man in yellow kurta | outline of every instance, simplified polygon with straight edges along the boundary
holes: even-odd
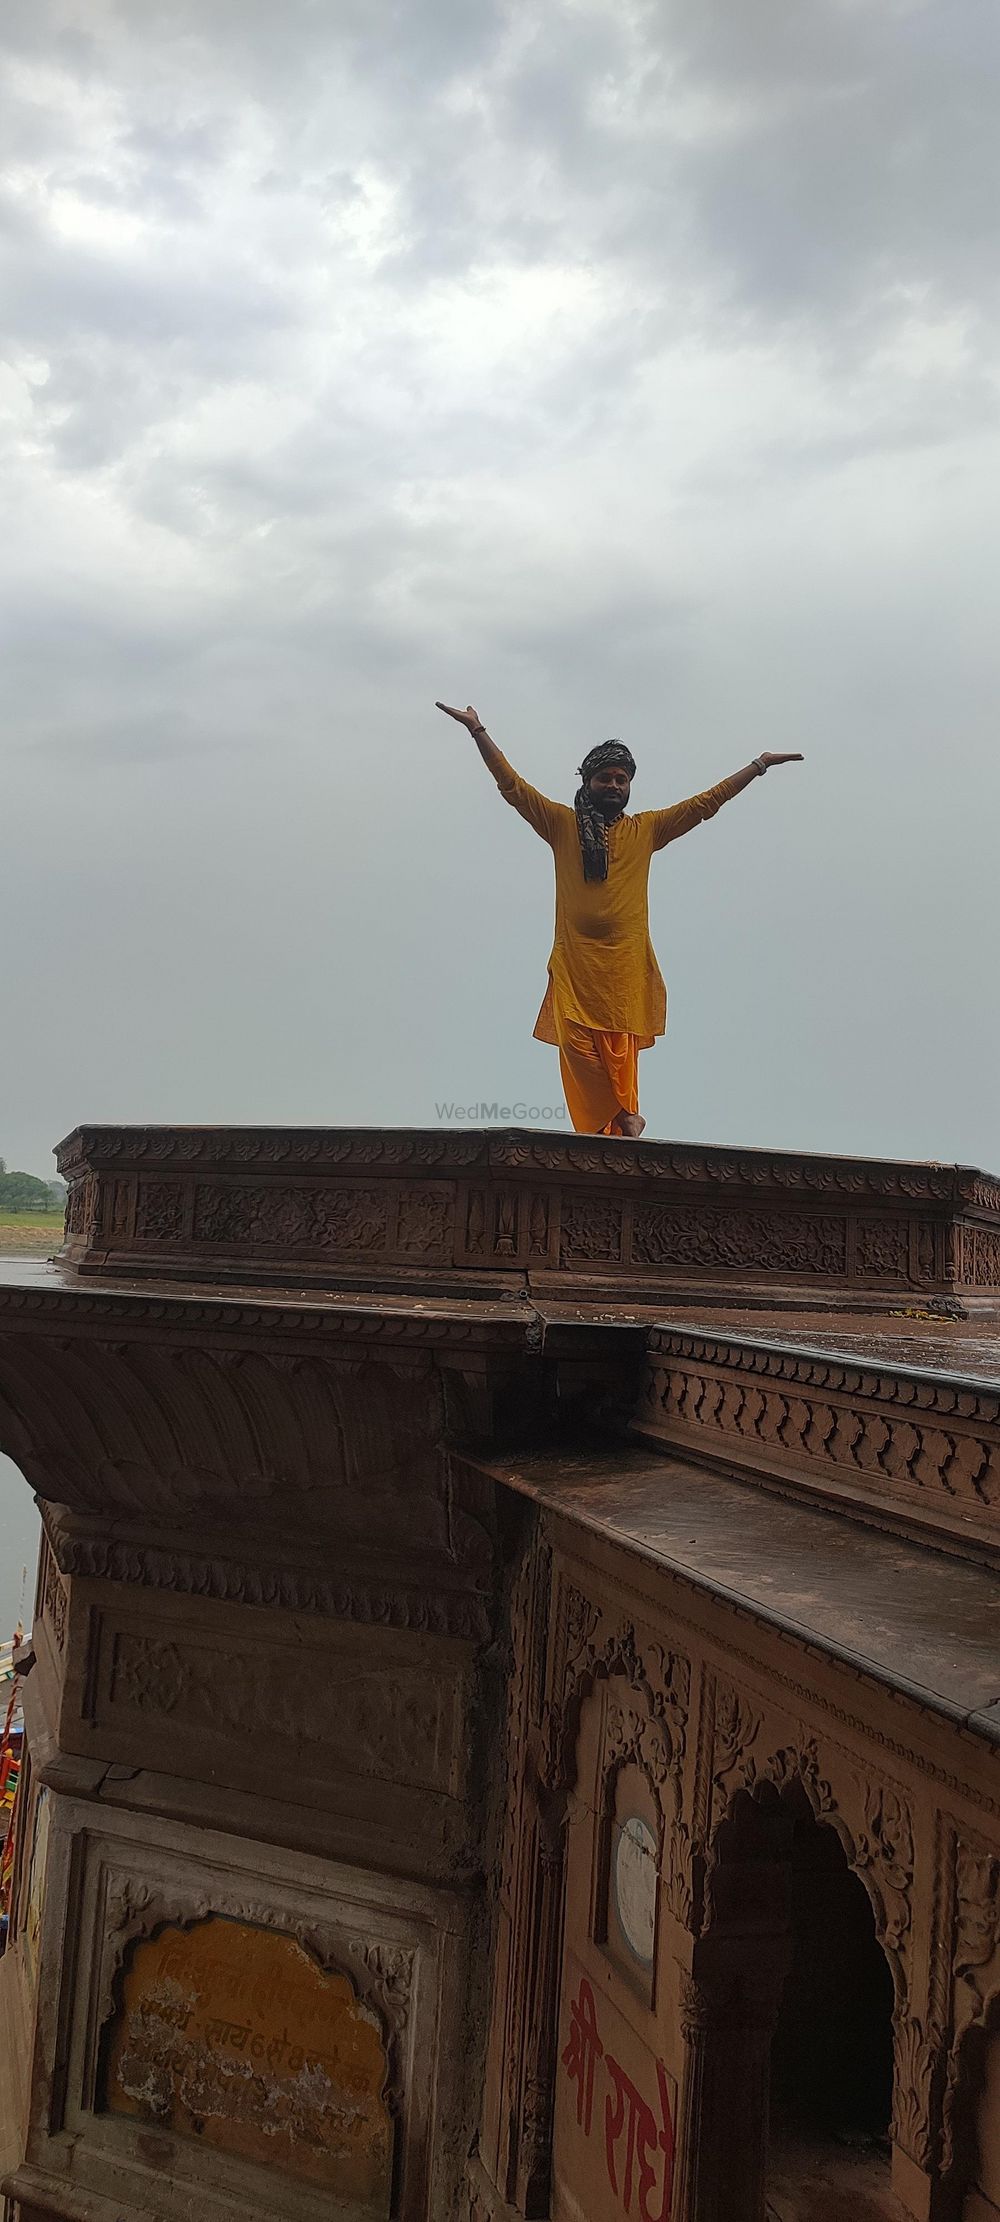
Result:
[[[802,759],[796,756],[767,753],[703,793],[667,808],[629,815],[626,808],[636,767],[630,751],[619,740],[600,744],[585,757],[573,808],[549,799],[528,784],[508,763],[471,706],[463,711],[438,702],[437,706],[469,730],[502,795],[553,850],[556,887],[555,929],[546,990],[533,1036],[558,1047],[565,1099],[575,1131],[637,1137],[646,1125],[638,1110],[638,1054],[666,1029],[666,990],[650,940],[648,917],[648,873],[653,854],[710,816],[773,765]]]

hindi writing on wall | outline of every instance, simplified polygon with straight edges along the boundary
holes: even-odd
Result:
[[[168,1927],[135,1947],[123,1978],[121,1999],[110,2033],[103,2095],[109,2112],[139,2118],[232,2154],[313,2182],[355,2205],[372,2222],[386,2222],[391,2204],[393,2129],[385,2094],[387,2062],[376,2017],[357,1997],[347,1975],[325,1971],[291,1936],[219,1917],[210,1917],[186,1928]]]

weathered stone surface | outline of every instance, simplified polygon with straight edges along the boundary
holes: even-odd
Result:
[[[853,1892],[887,1988],[880,2011],[894,2077],[872,2195],[917,2222],[951,2222],[977,2196],[1000,2031],[1000,1794],[997,1783],[1000,1372],[991,1257],[1000,1215],[996,1184],[960,1170],[534,1136],[118,1129],[77,1134],[62,1154],[72,1190],[71,1231],[58,1267],[0,1269],[0,1439],[43,1501],[45,1534],[24,1699],[29,1757],[16,1827],[10,1936],[0,1967],[3,2109],[13,2222],[368,2222],[528,2222],[591,2210],[605,2222],[732,2222],[820,2177],[766,2150],[771,2038],[797,1965],[794,1923],[822,1875]]]
[[[184,1929],[169,1926],[134,1948],[121,1978],[121,1998],[108,2029],[101,2102],[112,2113],[137,2118],[322,2187],[375,2222],[385,2222],[391,2207],[393,2126],[384,2095],[388,2065],[376,2014],[360,2004],[346,1975],[323,1971],[296,1940],[267,1929],[211,1917]]]

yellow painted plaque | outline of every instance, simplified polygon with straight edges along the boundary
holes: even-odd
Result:
[[[325,1972],[295,1940],[271,1930],[212,1916],[188,1928],[170,1927],[135,1948],[124,1978],[121,2002],[112,2026],[105,2087],[108,2110],[157,2124],[229,2153],[320,2184],[380,2222],[390,2214],[393,2132],[385,2096],[386,2058],[375,2016],[357,1998],[347,1976]]]

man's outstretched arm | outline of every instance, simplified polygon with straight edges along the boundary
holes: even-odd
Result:
[[[491,738],[473,706],[469,704],[464,711],[439,701],[434,705],[457,722],[465,726],[474,739],[482,757],[495,779],[499,779],[507,761]]]
[[[734,798],[774,766],[804,760],[800,753],[765,752],[709,790],[663,810],[650,813],[655,821],[653,847],[658,850],[716,813],[723,803]]]
[[[494,778],[504,799],[526,819],[544,840],[551,842],[558,806],[531,786],[515,771],[490,736],[473,706],[469,705],[464,711],[437,701],[436,706],[468,730],[475,741],[481,757]]]

